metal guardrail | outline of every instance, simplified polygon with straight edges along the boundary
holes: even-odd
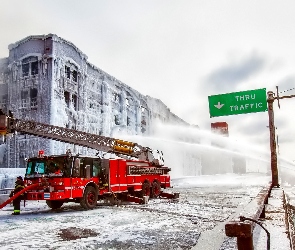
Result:
[[[10,191],[15,189],[13,188],[3,188],[5,189],[0,189],[0,191]]]
[[[258,194],[249,204],[245,206],[245,208],[230,221],[225,225],[225,232],[227,236],[232,237],[237,237],[237,244],[238,250],[254,250],[253,241],[253,231],[256,225],[255,221],[259,221],[259,218],[265,218],[265,204],[267,204],[270,194],[272,187],[271,183],[262,189]],[[247,221],[240,218],[247,218]]]
[[[13,188],[3,188],[5,189],[0,189],[0,194],[8,194],[10,190],[11,191],[15,189]]]

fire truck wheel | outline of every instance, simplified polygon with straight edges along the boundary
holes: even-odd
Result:
[[[151,198],[158,198],[161,192],[161,186],[159,181],[158,180],[154,180],[156,181],[153,181],[151,189]]]
[[[141,197],[146,196],[150,196],[151,185],[150,184],[148,181],[145,181],[142,185]]]
[[[58,209],[62,206],[64,202],[61,200],[46,200],[46,204],[52,209]]]
[[[91,186],[87,186],[85,189],[83,196],[80,201],[81,206],[86,209],[93,209],[97,204],[98,196],[97,192],[95,188]]]

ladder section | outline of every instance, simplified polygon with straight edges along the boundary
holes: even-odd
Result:
[[[8,132],[16,131],[41,137],[73,144],[82,146],[94,149],[105,152],[126,155],[133,157],[140,158],[145,155],[145,148],[135,143],[129,142],[108,137],[101,136],[84,132],[52,125],[40,123],[28,120],[24,120],[13,118],[9,118]]]

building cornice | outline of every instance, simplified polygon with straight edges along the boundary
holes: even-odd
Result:
[[[48,34],[46,35],[35,35],[27,36],[27,37],[9,45],[8,48],[10,50],[17,48],[17,47],[26,42],[32,40],[45,40],[49,38],[56,42],[63,43],[67,44],[72,47],[79,53],[81,57],[87,61],[88,57],[77,47],[71,42],[58,36],[54,34]]]

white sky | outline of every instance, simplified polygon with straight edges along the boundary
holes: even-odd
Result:
[[[88,56],[90,62],[143,94],[160,99],[178,116],[190,123],[199,125],[201,129],[209,130],[211,122],[224,121],[229,124],[230,138],[244,140],[269,150],[268,112],[213,118],[209,117],[208,96],[213,95],[261,88],[265,88],[269,91],[276,91],[275,86],[279,86],[279,92],[295,88],[295,46],[295,2],[290,0],[281,1],[267,0],[256,1],[252,0],[220,0],[216,1],[186,0],[124,0],[90,0],[86,1],[74,0],[68,1],[52,0],[48,1],[40,0],[1,0],[0,31],[0,58],[8,56],[8,45],[31,35],[39,35],[52,33],[70,41]],[[281,156],[291,161],[295,160],[293,153],[295,132],[294,128],[295,122],[292,116],[295,104],[295,99],[281,100],[281,109],[278,109],[275,101],[275,116]],[[283,93],[285,95],[295,94],[295,90]]]

